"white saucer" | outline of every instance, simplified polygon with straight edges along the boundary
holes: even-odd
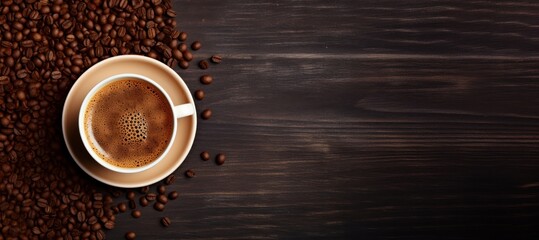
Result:
[[[113,186],[131,188],[150,185],[166,177],[172,173],[179,167],[186,157],[193,144],[196,132],[197,120],[197,114],[178,119],[178,129],[170,151],[164,159],[150,169],[137,173],[120,173],[107,169],[95,161],[89,154],[85,148],[80,137],[78,126],[78,116],[83,99],[92,88],[101,81],[113,75],[124,73],[132,73],[142,75],[152,79],[164,88],[170,96],[173,104],[195,103],[185,83],[177,73],[166,65],[152,58],[136,55],[123,55],[104,60],[93,66],[80,76],[69,92],[63,109],[62,122],[63,135],[68,149],[75,162],[89,175],[100,181]]]

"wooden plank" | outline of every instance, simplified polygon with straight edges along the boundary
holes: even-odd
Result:
[[[214,65],[207,71],[215,76],[214,84],[202,87],[197,80],[204,71],[195,68],[179,72],[192,89],[203,88],[209,96],[197,106],[199,110],[210,107],[214,110],[214,119],[200,122],[197,138],[191,154],[178,172],[191,168],[198,172],[195,179],[179,179],[171,189],[180,191],[180,199],[169,204],[164,214],[143,208],[143,219],[131,219],[125,214],[119,216],[117,228],[109,233],[110,239],[119,239],[126,230],[135,229],[142,239],[414,239],[530,238],[538,237],[539,155],[539,97],[537,44],[539,4],[514,1],[310,1],[179,1],[174,1],[180,28],[189,33],[189,40],[201,40],[204,48],[195,55],[200,59],[219,53],[225,57],[222,65]],[[228,161],[222,167],[197,159],[201,150],[227,153]],[[158,225],[159,217],[167,215],[173,220],[172,228],[164,229]]]

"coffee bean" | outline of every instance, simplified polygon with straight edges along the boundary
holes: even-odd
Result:
[[[206,120],[210,118],[212,114],[212,111],[210,109],[206,109],[202,111],[201,115],[202,119]]]
[[[77,215],[77,220],[80,222],[85,222],[86,219],[85,214],[85,213],[81,211],[82,212],[78,212]]]
[[[223,165],[226,159],[225,155],[222,153],[220,153],[216,155],[215,162],[216,160],[217,165]]]
[[[147,200],[145,196],[141,196],[139,199],[139,204],[143,207],[147,207],[145,206],[149,205],[149,201]]]
[[[136,218],[140,218],[141,216],[141,211],[139,210],[133,210],[131,216],[132,214],[132,217]]]
[[[160,194],[157,199],[159,203],[160,202],[164,204],[167,204],[168,202],[168,197],[166,195],[162,194]]]
[[[205,94],[203,90],[196,90],[194,95],[195,97],[195,99],[199,100],[203,100],[205,96]]]
[[[136,204],[134,200],[129,200],[129,208],[131,209],[135,209],[136,208]]]
[[[172,200],[173,200],[177,199],[179,195],[176,191],[173,191],[169,193],[168,198]]]
[[[145,186],[141,188],[140,191],[141,193],[145,194],[149,192],[150,188],[149,186]]]
[[[188,51],[184,51],[183,53],[182,51],[183,57],[183,59],[189,62],[193,60],[194,57],[193,57],[192,53]]]
[[[175,179],[175,177],[172,173],[172,175],[170,175],[165,179],[165,183],[166,185],[170,185],[174,183]]]
[[[200,49],[202,46],[200,42],[198,41],[194,41],[191,45],[191,49],[196,51]]]
[[[154,204],[154,209],[158,211],[163,211],[165,207],[165,205],[163,203],[157,202]]]
[[[147,200],[151,202],[152,201],[156,199],[157,195],[154,193],[147,193],[149,194],[145,194],[147,195],[145,196]]]
[[[172,52],[173,57],[179,61],[181,61],[183,59],[183,55],[181,51],[178,49],[173,49]]]
[[[120,211],[121,212],[125,212],[127,210],[127,206],[125,202],[122,202],[118,204],[118,208]]]
[[[180,60],[178,66],[179,64],[179,67],[183,69],[187,69],[189,66],[189,62],[184,60]]]
[[[190,169],[186,171],[185,174],[188,178],[192,178],[195,177],[196,173],[195,174],[194,170]]]
[[[104,227],[109,230],[113,229],[115,226],[115,222],[113,221],[108,221],[104,223]]]
[[[125,234],[125,238],[128,240],[133,240],[137,237],[136,236],[135,232],[130,231]]]
[[[180,32],[178,39],[181,41],[186,41],[187,39],[187,33],[185,32]]]
[[[171,223],[170,219],[167,217],[163,217],[161,220],[161,224],[165,227],[169,227]]]
[[[204,151],[200,153],[200,156],[202,160],[206,161],[210,159],[210,155],[209,152],[205,151]]]
[[[206,60],[203,60],[199,61],[198,65],[200,69],[207,69],[209,66],[208,62]]]
[[[207,85],[211,84],[213,81],[213,77],[210,75],[202,75],[199,80],[200,80],[201,83]]]
[[[164,194],[166,191],[166,187],[163,185],[159,185],[157,188],[158,193],[160,194]]]
[[[214,63],[218,64],[222,62],[222,57],[219,55],[214,55],[211,57],[211,61]]]
[[[135,192],[131,191],[129,191],[128,193],[127,191],[126,198],[129,200],[134,200],[135,198]]]

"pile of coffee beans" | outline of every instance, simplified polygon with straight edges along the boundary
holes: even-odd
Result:
[[[64,100],[71,86],[82,73],[94,64],[109,57],[126,54],[141,54],[161,61],[172,67],[188,68],[194,57],[191,50],[196,51],[203,46],[196,40],[188,50],[187,34],[176,29],[175,12],[172,8],[170,0],[102,0],[85,1],[63,0],[2,0],[0,6],[0,237],[6,238],[18,237],[24,239],[105,239],[105,230],[114,228],[117,213],[136,208],[136,196],[128,195],[128,203],[112,204],[114,199],[124,190],[114,189],[101,185],[86,175],[76,166],[64,147],[60,119]],[[156,210],[162,211],[169,199],[176,199],[179,195],[172,191],[167,196],[164,190],[157,194],[148,192],[150,188],[143,188],[145,201],[139,199],[140,205],[153,203]],[[210,63],[220,63],[222,57],[215,55],[198,63],[199,67],[206,69],[210,67]],[[166,227],[172,223],[167,217],[160,222]],[[194,96],[200,100],[205,96],[201,90]],[[135,232],[128,232],[126,238],[135,239]],[[140,217],[140,211],[134,210],[132,216]],[[166,179],[169,185],[174,181],[174,176]]]

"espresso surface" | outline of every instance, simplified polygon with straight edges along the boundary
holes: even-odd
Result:
[[[174,117],[166,97],[153,85],[144,81],[135,79],[125,79],[110,83],[101,88],[91,99],[86,110],[84,125],[88,139],[95,153],[110,164],[120,167],[133,168],[147,165],[159,157],[165,150],[172,135]]]

